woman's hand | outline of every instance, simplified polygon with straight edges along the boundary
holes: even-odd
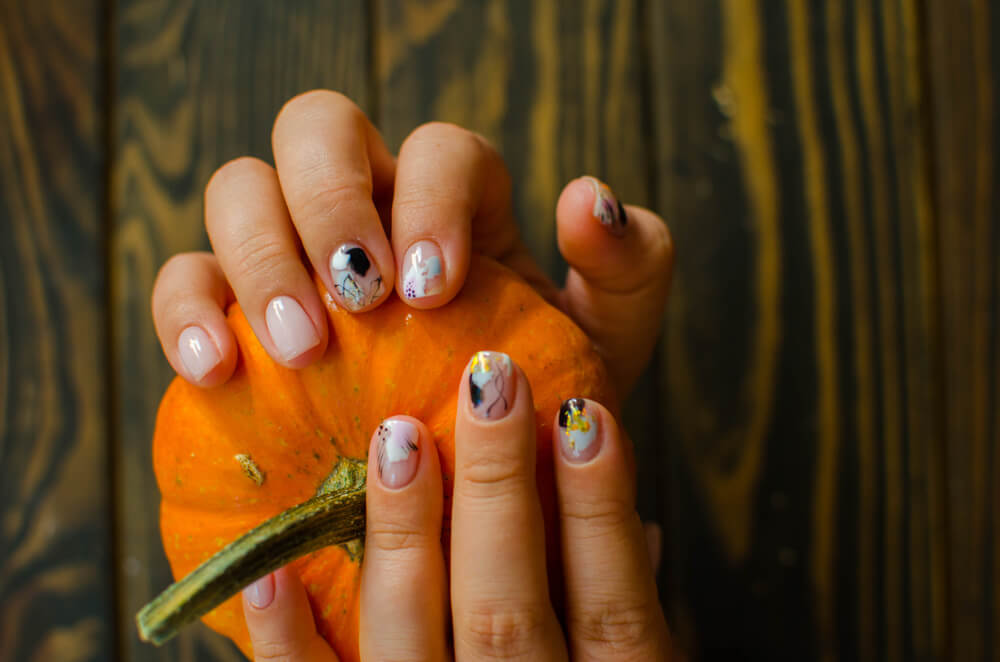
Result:
[[[181,253],[165,263],[153,289],[153,319],[168,360],[180,375],[201,387],[225,383],[236,365],[236,344],[223,316],[226,306],[236,298],[264,348],[277,362],[299,369],[323,355],[328,338],[324,306],[309,276],[311,266],[341,307],[360,312],[379,305],[393,289],[415,309],[445,305],[462,288],[472,250],[497,259],[521,274],[587,332],[604,358],[623,398],[649,359],[659,328],[669,283],[673,249],[665,224],[651,211],[618,203],[608,187],[588,176],[570,182],[563,191],[556,211],[559,250],[571,268],[561,291],[541,272],[520,238],[511,207],[510,178],[497,151],[481,137],[453,125],[433,123],[420,126],[403,142],[397,162],[363,113],[346,96],[316,90],[291,99],[280,112],[271,135],[276,168],[254,158],[240,158],[216,171],[205,191],[205,223],[214,253]]]
[[[628,463],[629,445],[608,409],[582,398],[567,400],[552,427],[566,610],[562,627],[550,601],[541,507],[535,481],[535,423],[531,389],[521,370],[504,354],[481,352],[471,359],[461,383],[456,421],[456,471],[453,497],[450,582],[445,581],[445,564],[441,546],[442,480],[437,451],[426,427],[414,418],[398,416],[386,420],[374,434],[368,456],[373,458],[367,488],[367,526],[361,595],[360,649],[364,660],[514,660],[671,660],[670,637],[658,599],[643,529],[635,510],[633,474]],[[315,631],[304,589],[291,573],[281,569],[244,590],[244,609],[257,661],[330,662],[336,657]],[[481,388],[473,399],[472,383]]]

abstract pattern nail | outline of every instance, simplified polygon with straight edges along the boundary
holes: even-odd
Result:
[[[419,433],[416,427],[408,421],[392,419],[381,423],[376,432],[377,465],[380,479],[385,486],[392,488],[402,487],[410,482],[415,474],[419,457],[417,453]]]
[[[381,274],[364,249],[356,244],[348,243],[341,246],[331,257],[330,266],[335,288],[345,305],[352,310],[359,310],[376,301],[381,294],[383,286]]]
[[[404,295],[409,299],[415,299],[437,294],[443,291],[444,285],[442,271],[442,260],[440,251],[435,244],[429,241],[420,241],[410,247],[404,259],[404,265],[408,265],[403,282]]]
[[[473,358],[469,366],[469,390],[473,413],[483,419],[499,419],[506,415],[513,403],[514,385],[511,360],[508,355],[498,352],[480,351]]]
[[[587,401],[581,398],[572,398],[565,401],[561,406],[558,418],[560,444],[565,457],[575,462],[584,462],[594,457],[599,449],[597,420],[587,409]]]
[[[590,175],[585,178],[591,183],[595,193],[595,199],[592,211],[593,216],[605,227],[610,234],[617,237],[623,237],[626,231],[627,218],[624,208],[610,188],[604,183]]]

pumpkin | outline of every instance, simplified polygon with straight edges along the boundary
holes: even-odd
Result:
[[[253,655],[237,590],[287,561],[305,584],[319,631],[344,662],[358,660],[359,568],[362,558],[364,462],[373,430],[388,415],[407,414],[425,422],[435,439],[445,479],[445,536],[447,542],[454,457],[454,426],[458,386],[465,364],[478,349],[505,351],[523,369],[532,386],[536,410],[538,450],[537,479],[545,516],[550,567],[558,556],[552,459],[552,423],[564,398],[583,396],[614,406],[606,369],[585,334],[511,271],[487,258],[474,257],[463,289],[453,302],[439,309],[419,312],[393,296],[374,311],[355,315],[337,308],[317,278],[329,314],[329,346],[321,360],[302,370],[290,370],[270,360],[236,304],[226,314],[238,343],[240,359],[233,377],[223,386],[202,390],[177,377],[167,391],[159,408],[152,455],[161,495],[161,531],[164,548],[175,578],[183,578],[197,568],[214,579],[180,582],[139,614],[140,633],[159,644],[199,613],[184,606],[196,594],[215,594],[202,621],[231,640],[249,657]],[[326,501],[322,507],[310,507],[320,493]],[[154,632],[165,620],[174,624],[158,634]],[[342,544],[318,548],[334,540]]]

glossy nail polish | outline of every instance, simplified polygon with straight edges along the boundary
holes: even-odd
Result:
[[[626,234],[627,218],[624,208],[610,188],[603,182],[591,176],[584,177],[589,181],[594,190],[594,202],[592,210],[593,217],[599,221],[612,236],[622,237]]]
[[[292,360],[317,345],[320,339],[309,317],[297,301],[289,296],[278,296],[269,302],[265,315],[267,328],[276,347],[283,360]]]
[[[386,487],[397,489],[405,486],[411,482],[416,472],[419,462],[419,432],[413,424],[405,420],[391,419],[383,422],[376,431],[376,449],[379,478]]]
[[[197,326],[190,326],[182,331],[178,340],[178,350],[182,363],[192,379],[199,380],[217,366],[221,360],[220,354],[215,344],[205,330]]]
[[[596,415],[590,410],[588,402],[581,398],[572,398],[565,401],[561,406],[558,418],[558,435],[562,452],[569,461],[576,463],[586,462],[596,456],[600,448],[600,440],[598,423]]]
[[[473,414],[482,419],[495,420],[505,416],[513,404],[515,383],[511,360],[508,355],[500,352],[480,351],[474,356],[469,365],[468,373],[470,402]]]
[[[330,259],[330,270],[336,292],[343,303],[350,310],[355,311],[366,307],[375,302],[383,292],[382,274],[362,246],[354,243],[345,243],[337,249]]]
[[[444,290],[443,258],[439,247],[433,241],[421,240],[412,245],[407,251],[403,260],[403,294],[408,299],[417,299],[438,294]]]
[[[245,591],[249,600],[254,607],[258,609],[263,609],[269,606],[273,600],[275,592],[275,581],[273,573],[270,573],[260,578],[246,588]]]

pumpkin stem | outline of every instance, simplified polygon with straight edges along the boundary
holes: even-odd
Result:
[[[159,645],[171,639],[185,625],[201,617],[256,580],[302,556],[327,546],[343,543],[363,537],[365,529],[365,499],[366,465],[363,461],[341,458],[321,487],[316,496],[269,519],[225,547],[189,574],[169,587],[139,611],[136,620],[141,639]]]

